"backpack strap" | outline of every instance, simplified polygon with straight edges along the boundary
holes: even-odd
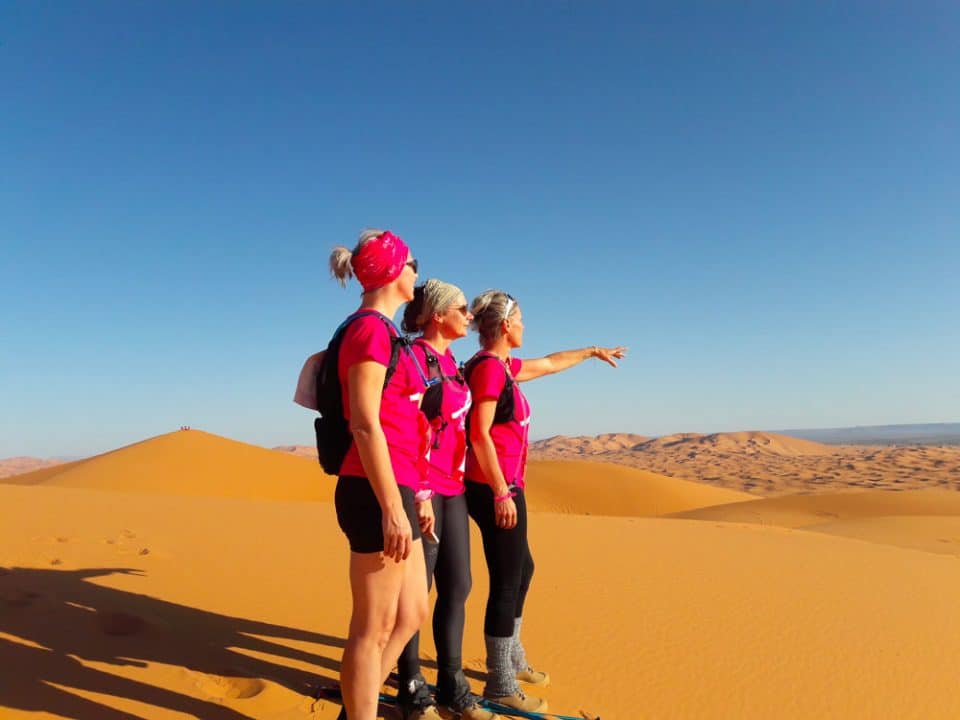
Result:
[[[468,383],[473,372],[480,363],[489,360],[496,360],[499,366],[504,370],[505,382],[497,401],[493,424],[502,424],[515,420],[515,408],[513,388],[515,382],[509,370],[497,356],[484,352],[475,355],[464,365],[464,372],[465,378]]]

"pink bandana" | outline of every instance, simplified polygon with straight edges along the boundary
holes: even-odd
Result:
[[[351,261],[353,272],[365,291],[375,290],[386,285],[399,277],[407,260],[409,249],[402,239],[387,230],[377,237],[366,242],[359,251],[352,256]]]

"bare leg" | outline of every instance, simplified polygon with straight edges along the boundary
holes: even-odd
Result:
[[[385,682],[405,646],[426,620],[429,611],[425,564],[422,541],[415,540],[410,554],[404,564],[404,574],[398,602],[394,629],[387,642],[382,655],[381,676],[381,684]]]
[[[379,690],[383,680],[381,673],[384,652],[395,630],[400,593],[409,561],[398,563],[385,559],[382,553],[352,553],[350,559],[350,580],[353,603],[349,632],[342,660],[341,675],[341,688],[345,707],[350,720],[376,720]],[[421,551],[420,577],[423,581],[422,555]]]

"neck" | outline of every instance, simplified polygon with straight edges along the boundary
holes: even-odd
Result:
[[[388,286],[363,293],[360,309],[368,309],[377,311],[389,318],[393,319],[404,300],[396,294],[394,287]]]
[[[488,352],[492,353],[502,360],[506,360],[510,355],[511,347],[508,340],[505,336],[502,336],[489,346],[484,348]]]
[[[425,329],[422,335],[423,340],[427,343],[440,354],[446,353],[452,341],[450,338],[445,337],[435,325],[432,324]]]

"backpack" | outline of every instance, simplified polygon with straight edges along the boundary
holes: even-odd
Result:
[[[444,375],[440,367],[438,356],[426,343],[422,343],[427,366],[428,387],[423,396],[420,408],[428,420],[432,422],[441,415],[443,398],[443,386],[445,382],[456,381],[465,385],[466,381],[460,370],[455,376]],[[443,419],[441,425],[434,434],[433,448],[439,448],[441,434],[449,423]]]
[[[391,354],[382,389],[387,387],[396,369],[402,346],[409,352],[408,343],[388,318],[373,310],[361,310],[351,315],[338,327],[329,343],[317,374],[317,407],[321,416],[314,421],[319,462],[326,474],[338,475],[353,439],[345,415],[338,366],[339,351],[345,331],[354,320],[371,314],[381,319],[391,336]]]
[[[498,398],[494,416],[493,424],[503,424],[515,420],[515,399],[513,388],[515,382],[510,373],[504,367],[505,384]],[[464,365],[464,375],[468,383],[473,372],[480,363],[489,360],[494,360],[500,363],[500,359],[493,355],[476,354]],[[472,411],[467,417],[467,440],[469,444]]]

